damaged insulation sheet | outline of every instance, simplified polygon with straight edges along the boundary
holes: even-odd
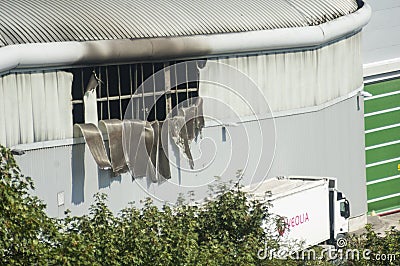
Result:
[[[172,118],[171,119],[170,133],[172,138],[179,149],[181,149],[186,156],[189,161],[190,168],[194,170],[194,164],[193,157],[191,153],[190,146],[191,142],[199,136],[204,125],[203,108],[203,98],[196,98],[196,99],[194,104],[188,107],[181,107],[178,111],[178,115]]]
[[[151,123],[147,121],[132,119],[133,120],[128,119],[123,121],[124,125],[124,135],[125,155],[130,169],[134,177],[146,177],[150,178],[152,182],[160,182],[164,179],[169,179],[171,176],[167,150],[164,150],[162,144],[165,139],[162,135],[162,128],[163,122],[155,121]]]
[[[128,171],[128,169],[123,152],[122,141],[122,127],[123,129],[122,121],[115,119],[110,120],[101,120],[99,123],[99,127],[93,124],[76,124],[74,127],[75,130],[74,135],[77,137],[83,136],[95,161],[100,169],[107,170],[112,169],[114,176],[117,176]],[[109,151],[111,162],[106,150],[102,134],[107,134],[109,146]]]
[[[155,170],[156,178],[152,180],[154,182],[162,180],[162,178],[169,179],[171,178],[170,166],[169,162],[168,149],[168,129],[169,121],[161,122],[163,121],[155,121],[151,123],[154,133],[154,144],[152,148],[151,156],[151,160],[152,164],[156,171]]]
[[[155,183],[171,178],[171,173],[168,152],[168,139],[170,135],[175,143],[188,159],[192,170],[194,167],[194,162],[190,149],[190,145],[193,140],[197,138],[204,126],[204,120],[202,107],[203,103],[202,99],[198,98],[192,106],[179,108],[177,116],[167,119],[163,122],[159,121],[150,122],[136,119],[126,119],[122,121],[117,119],[103,120],[99,121],[99,127],[93,124],[76,124],[74,133],[75,137],[83,136],[95,161],[100,168],[105,170],[112,169],[115,176],[126,172],[130,170],[133,177],[148,177]],[[110,160],[105,146],[102,134],[107,134],[109,145]]]
[[[182,115],[185,119],[186,126],[188,135],[188,141],[190,142],[197,138],[201,132],[202,128],[204,127],[203,106],[203,99],[199,97],[196,99],[194,104],[190,106],[185,108],[185,107],[179,109],[178,111],[178,115]]]
[[[135,177],[143,177],[151,175],[154,175],[151,165],[150,156],[153,144],[154,131],[149,122],[146,121],[133,119],[133,120],[123,120],[124,126],[123,141],[125,149],[125,157],[132,175]]]
[[[100,169],[107,170],[112,168],[105,148],[103,138],[100,131],[96,125],[90,123],[88,124],[74,124],[74,137],[81,137],[83,136],[95,161]]]
[[[101,120],[99,123],[99,128],[102,134],[107,134],[108,138],[109,147],[109,151],[111,162],[112,168],[114,175],[119,175],[128,171],[129,170],[127,165],[123,151],[122,135],[123,129],[123,122],[117,119],[111,119],[109,120]]]

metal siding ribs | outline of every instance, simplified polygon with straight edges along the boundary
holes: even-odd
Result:
[[[190,3],[182,0],[161,0],[157,1],[139,0],[88,0],[84,1],[74,0],[38,0],[34,1],[24,0],[0,0],[0,47],[15,44],[55,42],[127,39],[152,38],[214,34],[263,30],[308,26],[320,24],[353,12],[357,10],[356,0],[334,0],[330,1],[310,0],[256,0],[252,1],[238,0],[216,1],[194,1]]]

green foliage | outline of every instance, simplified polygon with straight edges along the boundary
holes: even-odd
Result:
[[[366,232],[360,235],[353,235],[348,238],[348,242],[347,249],[355,249],[359,250],[359,255],[368,250],[365,258],[361,255],[359,260],[352,260],[347,263],[350,265],[400,265],[400,231],[395,229],[394,227],[387,231],[382,235],[374,231],[371,224],[368,224],[365,226]]]
[[[57,229],[54,220],[50,219],[45,213],[45,205],[36,197],[30,195],[28,191],[34,188],[31,178],[22,176],[11,153],[8,149],[0,146],[0,250],[1,265],[9,264],[16,265],[44,264],[49,255],[50,239],[54,238],[57,233]]]

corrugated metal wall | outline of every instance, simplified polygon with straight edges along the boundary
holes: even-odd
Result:
[[[368,201],[368,210],[377,212],[379,213],[396,209],[400,209],[400,79],[395,79],[364,86],[366,90],[374,96],[365,99],[365,126],[366,166]]]
[[[301,108],[318,106],[338,98],[346,96],[362,86],[363,82],[362,77],[361,40],[361,32],[352,36],[319,49],[291,52],[225,57],[209,59],[204,69],[200,70],[200,80],[212,81],[214,82],[200,82],[199,89],[199,96],[218,99],[235,108],[235,112],[241,117],[251,116],[254,112],[258,115],[265,115],[260,111],[264,109],[265,102],[258,99],[264,96],[272,112],[291,111]],[[219,119],[227,116],[230,114],[221,112],[220,106],[213,102],[209,104],[205,100],[205,107],[207,115]],[[263,95],[248,95],[252,88],[251,83],[246,84],[244,74],[253,80]],[[238,75],[229,75],[229,71],[224,66],[226,64],[239,70]],[[227,85],[228,89],[219,88],[220,84]],[[244,97],[249,102],[244,104],[240,97]],[[237,96],[233,95],[227,91],[232,89]],[[246,105],[251,105],[251,110]]]

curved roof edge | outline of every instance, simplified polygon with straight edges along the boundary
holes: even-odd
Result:
[[[17,44],[0,48],[0,73],[18,69],[49,68],[84,65],[126,63],[183,59],[232,54],[296,48],[310,48],[328,43],[361,30],[368,22],[371,16],[371,7],[365,3],[364,6],[355,12],[317,26],[291,28],[220,34],[187,36],[168,38],[131,39],[76,42],[37,43],[31,44]]]
[[[11,1],[1,0],[0,5],[0,46],[19,44],[76,41],[87,41],[176,37],[267,30],[298,27],[315,26],[345,15],[355,12],[360,6],[360,0],[251,0],[199,0],[195,1],[175,0],[72,0],[68,1],[64,0],[17,0]]]

